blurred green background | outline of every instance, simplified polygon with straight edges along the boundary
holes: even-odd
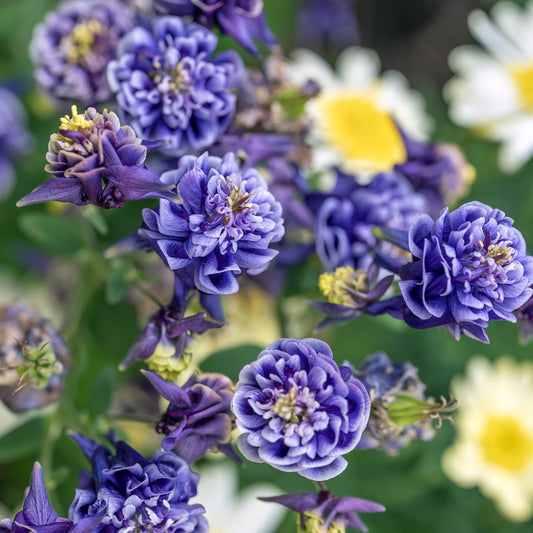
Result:
[[[65,515],[73,496],[79,470],[87,466],[80,452],[65,434],[65,429],[82,430],[90,436],[98,436],[113,423],[106,414],[119,383],[135,378],[138,368],[119,374],[117,366],[140,330],[134,306],[121,299],[121,283],[129,270],[125,262],[103,260],[102,250],[138,227],[141,207],[151,202],[129,204],[119,211],[102,213],[107,232],[95,232],[90,220],[94,213],[74,214],[44,205],[17,210],[15,201],[45,179],[44,160],[49,134],[56,131],[60,114],[49,106],[34,88],[28,50],[33,27],[58,3],[54,0],[0,0],[0,83],[18,91],[26,107],[34,140],[33,151],[18,164],[16,190],[0,205],[0,298],[16,292],[37,294],[44,285],[44,302],[57,310],[58,323],[73,353],[74,363],[58,413],[33,415],[19,428],[0,439],[0,499],[9,515],[19,507],[34,460],[42,461],[52,501],[58,513]],[[359,0],[357,4],[361,45],[377,50],[384,68],[399,69],[426,98],[428,111],[435,121],[434,138],[459,144],[478,173],[469,197],[501,209],[514,219],[528,242],[533,242],[533,163],[529,163],[517,175],[504,176],[496,166],[496,146],[450,124],[441,94],[442,84],[451,76],[446,57],[453,47],[471,41],[465,18],[474,7],[489,8],[493,1],[453,0]],[[453,440],[453,427],[445,422],[431,443],[413,443],[394,458],[377,451],[351,452],[347,471],[327,485],[337,495],[352,495],[384,503],[387,512],[362,517],[371,532],[400,533],[522,533],[533,531],[533,523],[515,524],[505,521],[477,489],[459,489],[443,475],[440,464],[442,452]],[[492,343],[486,346],[465,337],[459,342],[441,331],[415,331],[391,320],[366,318],[320,332],[319,336],[330,343],[338,361],[348,360],[357,366],[367,354],[385,350],[391,358],[414,363],[431,396],[448,395],[451,376],[462,373],[470,357],[479,353],[493,359],[506,353],[519,360],[531,357],[531,346],[521,346],[516,325],[494,322],[487,330]],[[289,315],[302,332],[309,335],[320,317],[311,311],[302,312],[290,302],[314,296],[318,263],[294,270],[281,314]],[[288,54],[295,46],[294,27],[298,8],[305,8],[305,0],[265,0],[268,20]],[[242,486],[261,479],[271,481],[286,490],[312,491],[311,483],[298,476],[283,474],[264,465],[248,464],[240,472]],[[224,345],[201,368],[225,372],[235,379],[241,366],[255,358],[261,347],[247,345],[226,351]],[[278,532],[294,532],[294,517],[288,516]]]

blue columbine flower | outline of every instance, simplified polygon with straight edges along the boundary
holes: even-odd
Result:
[[[48,14],[44,22],[36,26],[30,46],[30,53],[36,68],[35,76],[42,89],[53,99],[65,101],[76,101],[85,106],[94,105],[108,101],[112,95],[106,80],[106,70],[108,62],[116,57],[116,47],[121,37],[134,26],[134,12],[128,5],[118,0],[66,0],[60,4],[57,10]]]
[[[23,302],[14,302],[0,308],[0,397],[9,409],[16,412],[31,410],[45,406],[57,400],[63,392],[63,380],[70,366],[71,360],[70,352],[63,340],[49,321],[33,308]]]
[[[446,326],[458,337],[463,332],[483,342],[489,342],[484,330],[490,320],[503,320],[517,322],[513,312],[526,302],[533,292],[530,286],[533,282],[533,258],[527,254],[523,236],[513,225],[513,220],[500,211],[479,202],[470,202],[451,212],[445,208],[435,222],[427,215],[421,215],[413,223],[409,231],[409,247],[414,259],[401,268],[399,286],[406,306],[405,321],[415,328]]]
[[[202,150],[213,144],[229,125],[234,115],[236,96],[230,92],[237,84],[242,72],[242,62],[234,50],[223,52],[215,58],[210,58],[217,45],[217,37],[208,30],[194,23],[189,24],[177,17],[164,16],[156,19],[146,27],[138,26],[126,35],[118,45],[118,59],[109,63],[108,78],[119,105],[128,122],[143,139],[165,141],[164,150],[173,155]]]
[[[115,443],[116,455],[112,454],[108,448],[82,436],[73,436],[92,466],[92,476],[82,476],[73,502],[69,510],[69,518],[76,524],[96,514],[103,514],[101,521],[92,531],[96,532],[133,531],[141,533],[207,533],[208,529],[207,523],[203,515],[205,511],[201,505],[188,503],[189,499],[196,495],[196,489],[199,476],[191,472],[187,462],[172,452],[157,451],[152,460],[146,458],[122,441]]]
[[[72,106],[72,117],[67,115],[61,119],[59,132],[51,135],[46,158],[48,163],[44,169],[54,176],[20,200],[17,205],[22,206],[49,201],[69,202],[78,205],[92,204],[104,208],[120,208],[128,200],[158,197],[166,197],[175,199],[175,195],[168,192],[169,186],[162,183],[157,175],[144,164],[147,153],[147,149],[129,126],[122,126],[116,114],[105,110],[100,114],[93,108],[88,108],[82,115],[78,114],[76,106]]]
[[[316,252],[326,271],[332,271],[341,266],[349,266],[366,269],[372,261],[371,250],[378,246],[379,241],[372,230],[377,226],[386,225],[393,228],[407,230],[417,215],[426,211],[426,202],[422,196],[415,193],[409,182],[398,173],[385,173],[376,175],[368,185],[359,185],[353,177],[339,172],[334,189],[329,193],[312,193],[306,196],[306,203],[316,215],[315,226]],[[395,253],[395,249],[387,249],[391,253]],[[387,244],[379,245],[386,248]]]
[[[232,429],[232,414],[230,410],[230,402],[233,396],[233,383],[229,378],[221,374],[211,374],[193,375],[182,387],[164,380],[158,375],[153,372],[143,371],[144,375],[148,378],[159,394],[170,402],[161,420],[156,427],[157,432],[165,435],[161,445],[162,449],[167,451],[171,450],[190,463],[194,462],[205,455],[210,448],[215,448],[233,457],[234,453],[229,443]]]
[[[359,517],[357,513],[365,513],[382,512],[386,509],[380,504],[354,497],[337,497],[325,490],[321,490],[318,494],[312,493],[296,493],[270,497],[259,497],[262,501],[278,503],[298,513],[297,528],[297,533],[344,533],[346,527],[367,531],[366,527]]]
[[[54,533],[91,533],[104,515],[98,512],[92,516],[84,518],[76,525],[66,518],[59,517],[51,505],[47,493],[41,465],[36,461],[32,472],[29,490],[25,498],[22,510],[14,517],[13,521],[8,519],[0,520],[0,533],[26,533],[31,532]]]
[[[254,41],[254,38],[271,47],[275,45],[277,41],[267,24],[263,10],[263,0],[153,0],[156,7],[164,12],[182,17],[191,17],[197,22],[209,28],[216,26],[224,33],[229,35],[246,50],[255,55],[259,53]]]
[[[240,373],[232,403],[232,409],[235,414],[237,427],[241,432],[238,442],[239,449],[247,459],[256,462],[265,462],[281,471],[296,472],[312,480],[320,481],[333,478],[346,468],[347,462],[342,456],[355,448],[367,423],[370,409],[369,397],[362,383],[350,375],[349,369],[338,366],[333,359],[330,347],[323,341],[316,339],[278,339],[259,354],[257,361],[245,366]]]
[[[161,180],[177,183],[177,191],[182,200],[181,204],[161,199],[157,210],[143,210],[144,226],[138,233],[150,242],[153,248],[176,274],[184,280],[183,285],[188,288],[194,287],[204,293],[217,295],[235,293],[238,289],[237,277],[246,271],[252,274],[264,271],[277,252],[269,248],[270,244],[279,241],[284,233],[281,206],[268,190],[266,183],[258,172],[251,168],[241,173],[232,152],[223,158],[211,157],[206,153],[198,158],[187,156],[180,160],[178,170],[165,173]]]
[[[5,198],[11,191],[13,187],[15,175],[14,166],[19,158],[28,152],[31,147],[32,141],[31,137],[26,128],[26,116],[23,108],[19,100],[16,95],[6,88],[0,87],[0,199]]]

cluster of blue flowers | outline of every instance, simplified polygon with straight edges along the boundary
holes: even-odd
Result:
[[[367,315],[387,314],[417,329],[445,326],[458,339],[463,333],[487,343],[486,328],[491,320],[516,321],[515,312],[531,314],[533,263],[521,234],[504,213],[479,202],[470,202],[451,210],[446,206],[465,194],[465,162],[457,147],[416,141],[400,130],[406,158],[388,171],[365,177],[333,167],[320,187],[307,174],[311,148],[306,137],[313,124],[304,112],[305,103],[320,95],[320,80],[294,83],[278,50],[265,61],[263,70],[247,67],[235,49],[217,53],[219,32],[234,39],[245,51],[259,57],[260,49],[273,50],[277,41],[268,27],[261,0],[152,0],[142,13],[120,0],[66,0],[35,29],[31,50],[38,85],[58,108],[68,102],[72,112],[60,118],[58,130],[50,136],[45,169],[51,177],[17,202],[21,206],[51,201],[116,210],[131,201],[150,199],[154,204],[139,212],[140,227],[106,251],[107,258],[143,250],[151,254],[173,278],[172,298],[159,304],[120,364],[121,370],[142,360],[148,369],[141,372],[168,406],[152,415],[162,446],[150,460],[111,434],[107,436],[115,451],[79,434],[73,436],[92,468],[82,474],[67,518],[59,518],[49,503],[40,464],[35,465],[23,509],[13,519],[0,521],[0,532],[39,531],[61,532],[116,531],[205,533],[209,530],[202,505],[188,502],[195,495],[199,477],[190,467],[209,452],[221,452],[240,462],[232,437],[244,458],[318,482],[319,491],[264,498],[297,512],[299,532],[343,532],[345,527],[366,530],[357,513],[385,511],[383,505],[353,497],[334,497],[323,484],[346,470],[349,452],[375,447],[393,455],[414,439],[429,440],[435,433],[430,421],[454,409],[455,402],[438,404],[425,396],[425,387],[413,365],[392,360],[382,352],[369,357],[357,369],[347,362],[339,365],[323,339],[278,338],[242,369],[235,384],[226,374],[190,372],[195,336],[226,326],[222,299],[237,292],[249,276],[274,293],[282,291],[290,268],[309,259],[322,266],[319,288],[328,301],[309,303],[326,315],[321,327]],[[50,324],[22,303],[0,310],[0,397],[12,410],[27,410],[50,403],[60,396],[63,378],[71,364],[70,352]],[[24,134],[4,136],[0,128],[0,194],[3,172],[24,148],[9,141]],[[4,97],[0,95],[1,124],[21,123],[16,106],[3,110]],[[338,22],[347,8],[335,1],[330,16]],[[323,3],[312,1],[308,12],[323,13]],[[357,28],[348,20],[347,35],[354,36]],[[329,45],[339,46],[342,34]]]

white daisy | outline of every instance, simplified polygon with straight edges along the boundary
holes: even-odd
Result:
[[[373,173],[390,170],[395,164],[404,162],[406,157],[405,147],[395,122],[408,134],[419,140],[425,140],[429,134],[431,123],[424,110],[425,104],[421,95],[410,89],[406,78],[397,71],[387,71],[380,76],[380,60],[373,51],[357,47],[351,47],[341,52],[336,64],[336,73],[321,57],[310,51],[301,49],[294,52],[290,73],[295,82],[300,84],[312,79],[322,88],[318,96],[308,101],[306,110],[314,121],[309,141],[313,149],[313,168],[320,169],[336,166],[349,173]]]
[[[282,494],[282,490],[268,483],[256,483],[238,493],[238,478],[236,470],[237,466],[224,462],[211,464],[199,470],[200,478],[197,495],[191,503],[201,503],[205,508],[210,533],[270,533],[274,532],[286,513],[285,509],[280,505],[264,502],[256,498],[260,496],[266,497]]]
[[[469,364],[466,377],[452,381],[452,389],[459,402],[460,407],[456,419],[457,440],[443,455],[443,468],[446,474],[459,485],[466,487],[477,486],[486,497],[493,499],[499,511],[509,520],[524,521],[533,516],[533,416],[533,364],[529,362],[518,363],[509,358],[502,358],[494,363],[477,356]]]
[[[532,0],[523,8],[509,1],[496,4],[488,15],[478,9],[469,15],[468,22],[471,33],[486,50],[474,45],[462,46],[454,50],[449,57],[450,68],[458,75],[444,87],[444,94],[450,105],[450,117],[458,124],[471,128],[484,136],[502,142],[498,156],[500,168],[506,172],[515,172],[533,156],[533,3]]]

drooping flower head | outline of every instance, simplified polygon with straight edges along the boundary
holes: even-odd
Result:
[[[297,528],[297,533],[345,533],[345,528],[348,527],[367,532],[367,526],[359,518],[358,513],[384,512],[385,508],[380,504],[354,497],[337,497],[325,490],[321,490],[318,494],[312,493],[297,493],[271,497],[260,497],[264,501],[278,503],[298,513]]]
[[[409,231],[409,247],[414,260],[401,268],[399,286],[407,309],[406,322],[416,328],[447,326],[458,336],[465,333],[483,342],[489,342],[484,330],[490,320],[516,321],[513,312],[528,300],[533,292],[530,286],[533,282],[533,258],[527,254],[523,236],[513,225],[513,220],[500,211],[479,202],[470,202],[449,213],[446,208],[435,222],[427,215],[420,215],[413,223]]]
[[[62,339],[50,322],[33,308],[22,302],[15,302],[0,308],[0,397],[9,408],[16,412],[29,410],[45,406],[57,400],[63,391],[63,380],[70,366],[71,360],[70,352]]]
[[[444,87],[444,95],[449,102],[449,113],[452,120],[462,126],[469,128],[478,134],[501,143],[498,155],[499,167],[506,172],[515,172],[533,157],[533,98],[531,88],[533,81],[533,46],[527,37],[533,29],[533,2],[529,1],[522,6],[510,1],[501,1],[494,4],[489,15],[482,10],[475,10],[468,16],[468,26],[474,38],[480,43],[481,47],[470,45],[461,46],[452,51],[449,57],[450,68],[457,75]]]
[[[437,404],[432,399],[425,396],[426,385],[418,377],[418,369],[408,362],[404,363],[391,360],[385,353],[379,352],[368,357],[354,373],[362,382],[369,394],[371,403],[371,412],[369,422],[358,445],[358,449],[378,448],[390,455],[395,455],[415,438],[425,441],[432,439],[435,433],[431,423],[432,419],[450,418],[443,414],[456,408],[456,402]]]
[[[76,489],[76,494],[69,511],[69,518],[76,524],[85,518],[98,514],[103,514],[102,520],[92,531],[97,532],[130,531],[162,533],[207,533],[208,529],[207,523],[203,515],[204,509],[200,504],[189,504],[188,500],[195,495],[199,476],[191,472],[187,462],[172,452],[157,451],[150,461],[121,440],[113,444],[117,450],[115,455],[106,447],[79,435],[73,436],[92,466],[92,475],[82,475],[80,479],[80,488]]]
[[[231,93],[241,76],[242,63],[235,51],[226,51],[213,58],[211,57],[217,45],[217,37],[208,30],[194,23],[186,23],[180,17],[163,16],[144,26],[137,26],[123,38],[118,47],[118,58],[108,66],[108,78],[121,110],[128,122],[141,138],[166,142],[163,150],[173,155],[182,155],[188,152],[204,150],[214,143],[230,124],[235,110],[235,95]]]
[[[270,244],[278,241],[282,238],[284,231],[280,205],[269,192],[265,181],[255,169],[251,168],[241,173],[232,152],[223,158],[211,157],[206,153],[198,158],[187,156],[180,160],[178,170],[164,174],[162,178],[177,183],[177,191],[183,202],[179,204],[162,199],[156,210],[143,210],[144,226],[139,232],[177,275],[183,278],[184,284],[208,294],[229,294],[238,291],[237,277],[245,271],[253,274],[263,271],[277,252],[269,248]]]
[[[65,0],[58,6],[57,10],[48,14],[44,22],[36,26],[30,46],[30,53],[36,68],[35,76],[43,91],[54,99],[65,101],[76,101],[85,106],[94,105],[108,101],[111,96],[111,92],[106,80],[106,70],[108,62],[116,57],[116,47],[121,37],[134,26],[134,11],[126,4],[118,0]]]
[[[360,185],[350,176],[339,173],[333,191],[329,193],[312,193],[306,196],[307,205],[315,215],[315,242],[317,254],[327,272],[342,266],[349,266],[366,269],[372,261],[371,250],[378,246],[379,241],[373,232],[374,227],[385,225],[392,228],[407,230],[417,215],[426,211],[426,203],[424,198],[415,192],[409,182],[398,173],[385,173],[376,175],[367,185]]]
[[[364,386],[355,378],[350,376],[350,369],[337,367],[330,348],[325,342],[317,339],[279,339],[262,351],[255,362],[245,366],[240,372],[232,405],[240,435],[238,441],[239,448],[246,458],[255,462],[264,462],[282,471],[296,472],[312,480],[320,481],[333,478],[346,468],[347,462],[342,456],[352,450],[357,444],[368,421],[370,402]]]
[[[154,0],[155,5],[164,12],[181,17],[191,17],[196,22],[209,28],[218,27],[222,32],[227,34],[248,51],[257,56],[259,52],[254,41],[256,39],[270,47],[276,44],[277,40],[269,28],[263,10],[263,0]]]
[[[0,199],[5,198],[11,191],[14,184],[15,174],[14,166],[19,158],[29,151],[31,147],[32,141],[31,137],[26,128],[26,116],[20,101],[15,94],[6,88],[0,87]]]
[[[231,456],[234,454],[229,443],[231,437],[232,423],[232,415],[230,409],[230,402],[233,396],[233,383],[229,378],[221,374],[210,374],[194,375],[181,387],[173,383],[166,381],[154,372],[142,371],[160,394],[170,402],[166,410],[156,428],[157,432],[165,435],[161,444],[162,450],[173,451],[188,462],[192,463],[205,455],[210,448],[217,448]]]
[[[533,366],[531,362],[518,362],[506,356],[493,362],[481,357],[475,357],[469,362],[465,376],[457,376],[452,382],[452,392],[459,402],[460,407],[455,418],[456,437],[452,445],[444,452],[442,464],[444,472],[461,487],[469,488],[477,485],[484,496],[493,500],[499,512],[509,520],[523,523],[533,517],[533,488],[531,481],[533,474],[533,427],[530,414],[533,407]]]
[[[105,110],[101,113],[90,107],[82,115],[78,114],[76,106],[72,106],[72,117],[66,115],[61,120],[59,132],[51,135],[46,156],[48,163],[44,169],[54,176],[20,200],[16,205],[23,206],[48,201],[69,202],[78,205],[92,204],[106,209],[122,207],[126,201],[160,196],[175,198],[168,190],[168,186],[159,181],[159,177],[144,164],[147,153],[147,149],[129,126],[122,126],[116,114]]]

